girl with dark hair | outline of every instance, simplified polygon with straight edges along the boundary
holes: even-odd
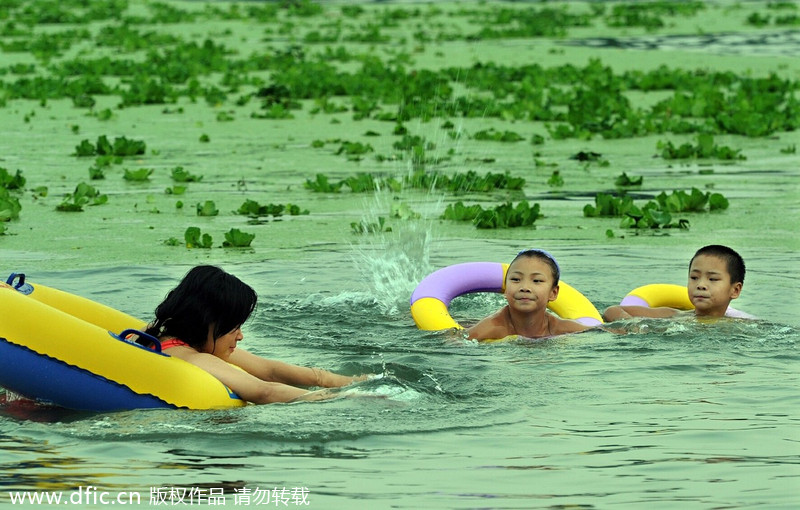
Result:
[[[256,308],[257,296],[253,289],[234,276],[215,266],[201,265],[190,270],[176,288],[169,292],[164,301],[156,308],[155,319],[145,331],[160,340],[162,349],[172,356],[180,358],[209,372],[244,400],[256,403],[268,403],[331,398],[334,394],[325,390],[309,391],[302,387],[341,387],[366,378],[366,376],[352,377],[335,374],[321,369],[302,367],[260,357],[236,347],[243,338],[241,327]]]
[[[560,269],[553,256],[544,250],[531,249],[520,251],[509,266],[506,274],[504,294],[508,304],[492,315],[485,318],[467,330],[468,338],[479,340],[495,340],[515,335],[528,338],[536,338],[547,337],[586,330],[588,326],[547,313],[548,304],[558,297],[559,289]]]

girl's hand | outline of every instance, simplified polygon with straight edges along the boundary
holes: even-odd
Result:
[[[317,386],[327,387],[327,388],[344,386],[378,377],[374,374],[364,374],[356,376],[348,376],[337,374],[319,369],[311,369],[315,372],[317,381]]]

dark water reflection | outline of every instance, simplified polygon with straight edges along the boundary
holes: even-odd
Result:
[[[580,46],[598,49],[607,49],[656,50],[697,52],[726,55],[769,56],[795,56],[800,54],[800,30],[782,30],[776,31],[745,33],[738,32],[683,35],[658,35],[627,37],[597,37],[564,41],[563,45]]]

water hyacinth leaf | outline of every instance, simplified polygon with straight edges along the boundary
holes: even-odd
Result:
[[[5,222],[19,218],[19,214],[21,210],[21,206],[19,200],[15,197],[9,195],[4,189],[0,188],[0,221]]]
[[[619,197],[604,193],[597,193],[595,197],[595,206],[588,204],[584,207],[583,212],[585,217],[612,217],[625,215],[633,206],[633,199],[626,195]]]
[[[645,216],[649,221],[652,227],[656,227],[664,225],[668,225],[672,220],[672,217],[669,212],[651,208],[645,209]]]
[[[202,181],[203,177],[202,175],[195,175],[186,170],[181,166],[177,166],[172,169],[170,173],[173,181],[178,182],[186,183],[187,182],[198,182]]]
[[[728,199],[721,194],[717,193],[712,193],[709,197],[708,201],[710,210],[712,211],[719,210],[723,210],[729,208],[729,203]]]
[[[6,168],[0,167],[0,188],[4,188],[8,190],[22,189],[26,182],[26,178],[22,175],[22,171],[18,169],[15,174],[12,175]]]
[[[615,185],[619,187],[628,187],[641,186],[643,183],[643,176],[628,176],[626,172],[625,171],[615,179]]]
[[[376,222],[370,222],[366,220],[363,220],[359,222],[351,222],[351,229],[354,234],[365,234],[384,233],[392,232],[391,227],[385,226],[386,220],[384,217],[378,217]]]
[[[125,169],[123,177],[125,181],[139,182],[148,181],[150,177],[154,172],[154,169],[148,168],[139,168],[141,169],[133,170]]]
[[[405,219],[419,219],[421,216],[421,214],[413,211],[409,205],[405,203],[392,203],[390,210],[390,216],[394,218]]]
[[[124,136],[115,138],[113,145],[105,134],[98,137],[96,144],[92,144],[89,140],[82,140],[78,146],[76,146],[74,155],[80,157],[93,156],[97,155],[104,156],[117,156],[121,157],[139,155],[145,154],[146,149],[146,145],[143,141],[128,139]]]
[[[706,133],[702,133],[697,136],[697,143],[696,154],[698,158],[707,158],[714,157],[715,153],[714,137],[710,134]]]
[[[165,191],[166,194],[175,195],[182,195],[186,192],[187,188],[187,186],[178,185],[174,185],[166,188]]]
[[[459,221],[471,221],[477,228],[484,229],[510,228],[530,226],[540,217],[540,207],[538,203],[532,206],[526,201],[522,201],[515,206],[510,202],[503,203],[491,209],[484,210],[480,205],[466,206],[461,201],[448,205],[441,218]]]
[[[548,185],[552,187],[560,187],[564,185],[564,180],[559,171],[558,170],[554,170],[547,182]]]
[[[101,180],[105,179],[105,173],[104,169],[96,166],[93,166],[88,169],[89,175],[90,180]]]
[[[92,143],[84,139],[75,147],[75,151],[74,155],[80,157],[86,157],[93,156],[97,154],[95,147]]]
[[[499,132],[493,128],[487,130],[483,130],[476,133],[473,138],[477,140],[507,142],[517,142],[525,139],[517,133],[510,131]]]
[[[461,200],[453,204],[449,204],[446,208],[441,218],[445,219],[459,221],[473,221],[483,210],[480,205],[465,206]]]
[[[184,237],[187,248],[205,248],[207,249],[212,247],[212,237],[208,234],[201,234],[201,231],[199,227],[188,227],[185,232]]]
[[[208,200],[203,203],[196,203],[196,212],[197,216],[216,216],[220,213],[216,207],[215,202],[211,200]]]
[[[233,228],[224,234],[225,240],[223,243],[223,247],[249,247],[255,236],[255,234],[246,233],[236,228]]]
[[[358,193],[375,191],[378,187],[377,179],[369,173],[359,173],[354,177],[349,177],[341,181],[350,188],[354,192]]]
[[[334,184],[330,184],[328,176],[321,174],[316,174],[314,181],[307,179],[304,185],[305,188],[315,192],[332,193],[338,193],[344,182]]]
[[[81,181],[76,187],[73,193],[65,195],[62,203],[56,206],[56,210],[64,212],[79,212],[83,211],[83,207],[87,205],[93,206],[107,203],[108,199],[107,195],[103,195],[94,187]]]

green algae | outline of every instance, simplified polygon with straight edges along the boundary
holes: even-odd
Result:
[[[371,231],[397,231],[404,221],[427,221],[444,235],[480,239],[484,230],[465,230],[437,219],[454,200],[488,209],[524,199],[541,204],[536,237],[598,243],[620,220],[584,219],[580,210],[622,172],[646,178],[645,201],[677,188],[721,192],[731,204],[722,214],[688,213],[691,228],[664,242],[697,243],[713,232],[759,245],[786,246],[797,243],[773,210],[795,215],[796,166],[786,148],[796,145],[798,68],[794,59],[651,51],[594,50],[565,43],[596,35],[687,34],[713,18],[722,28],[755,33],[736,4],[678,13],[650,11],[664,21],[661,28],[634,23],[612,29],[613,10],[578,3],[547,13],[558,34],[523,34],[518,20],[545,12],[538,7],[505,5],[497,13],[479,3],[418,6],[321,6],[305,2],[276,5],[135,2],[61,3],[51,12],[31,2],[12,2],[4,26],[0,97],[3,136],[11,148],[2,164],[24,171],[28,189],[7,195],[20,202],[16,217],[4,222],[0,248],[13,265],[15,253],[40,252],[48,267],[77,259],[87,264],[197,260],[197,252],[167,245],[194,222],[217,238],[253,219],[237,212],[243,200],[272,204],[314,203],[308,215],[284,217],[284,221],[257,221],[258,234],[246,256],[280,257],[317,243],[346,243],[365,212],[362,199],[334,191],[344,186],[359,194],[390,194],[423,217],[376,212],[385,221]],[[124,155],[126,166],[153,169],[148,182],[126,182],[123,168],[100,163],[108,204],[73,215],[59,215],[52,210],[87,174],[82,158],[69,158],[77,133],[98,153],[101,138],[140,140],[148,149]],[[675,149],[709,135],[731,154],[747,154],[747,160],[670,160],[657,147],[667,134]],[[503,176],[520,186],[443,186],[461,176]],[[183,200],[175,203],[172,168],[202,177],[183,190]],[[602,153],[605,166],[569,159],[578,151]],[[200,215],[177,204],[214,204],[216,215]],[[125,233],[139,248],[129,251],[108,241]],[[523,227],[502,234],[512,240],[534,235]],[[318,195],[305,185],[326,176]],[[33,192],[47,185],[49,197]],[[617,235],[612,242],[638,242]],[[210,257],[230,257],[209,249]],[[423,18],[432,30],[418,28]]]

